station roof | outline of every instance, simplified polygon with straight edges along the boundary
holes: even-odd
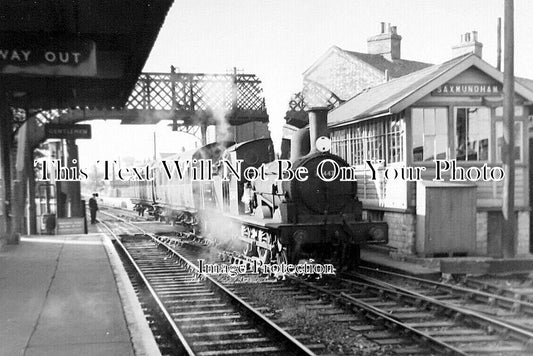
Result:
[[[4,90],[13,93],[10,104],[25,108],[40,108],[44,109],[74,107],[120,107],[125,104],[148,57],[173,0],[35,0],[31,1],[3,0],[0,4],[0,49],[10,57],[25,59],[21,55],[21,51],[30,48],[42,48],[49,45],[53,48],[63,48],[64,43],[90,43],[96,68],[88,75],[73,75],[62,73],[43,74],[39,72],[40,62],[33,67],[34,72],[9,70],[10,66],[3,62],[0,67],[0,79]],[[14,49],[19,49],[17,57],[11,53]],[[51,58],[57,59],[57,54],[50,54]],[[11,47],[5,47],[9,41]]]
[[[363,91],[335,109],[328,113],[328,126],[339,126],[356,121],[397,113],[402,111],[467,69],[474,66],[497,81],[503,83],[503,73],[490,65],[474,54],[470,53],[440,64],[431,66],[402,77],[375,86]],[[518,79],[515,84],[515,92],[533,102],[533,87],[526,86],[524,81]]]

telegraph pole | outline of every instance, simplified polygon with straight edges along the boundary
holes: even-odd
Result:
[[[502,50],[501,45],[501,17],[498,17],[497,26],[497,68],[500,72],[501,70],[501,54]]]
[[[514,0],[505,0],[504,13],[504,86],[503,90],[504,94],[503,113],[503,168],[506,174],[503,191],[503,202],[502,211],[503,215],[502,238],[502,258],[509,258],[515,257],[517,248],[516,232],[515,198],[515,168],[514,145],[514,18]]]

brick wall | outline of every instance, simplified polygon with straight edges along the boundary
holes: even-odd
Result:
[[[488,214],[487,212],[477,212],[476,217],[476,253],[482,256],[486,255],[488,251],[487,236]]]
[[[416,220],[416,216],[413,214],[390,212],[384,212],[383,220],[389,224],[389,246],[396,248],[400,254],[416,254]],[[529,254],[530,239],[529,234],[529,221],[530,217],[529,212],[525,211],[518,212],[517,227],[517,238],[518,242],[517,251],[517,255],[524,255]],[[487,256],[488,250],[488,213],[486,212],[477,212],[476,217],[476,254],[480,256]]]
[[[530,212],[526,211],[518,211],[517,228],[517,238],[518,242],[517,251],[517,255],[522,255],[529,254],[530,242],[529,230]]]
[[[389,224],[389,246],[396,248],[399,253],[408,254],[415,254],[415,248],[416,222],[416,216],[413,214],[390,212],[385,212],[383,220]]]

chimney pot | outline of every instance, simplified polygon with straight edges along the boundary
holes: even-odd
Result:
[[[378,54],[389,60],[401,59],[401,41],[402,37],[397,34],[397,27],[393,26],[389,23],[381,22],[381,33],[377,35],[371,37],[367,40],[368,50],[368,54]],[[385,25],[387,25],[387,30],[385,29]]]
[[[455,57],[469,53],[473,53],[480,57],[481,59],[482,55],[482,47],[483,47],[482,43],[478,42],[478,31],[467,32],[461,35],[461,42],[457,45],[453,46],[452,49],[454,57]]]

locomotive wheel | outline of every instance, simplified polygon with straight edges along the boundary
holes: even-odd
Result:
[[[271,258],[272,254],[270,250],[260,247],[257,248],[257,252],[259,259],[264,263],[262,264],[267,264],[271,262]]]

